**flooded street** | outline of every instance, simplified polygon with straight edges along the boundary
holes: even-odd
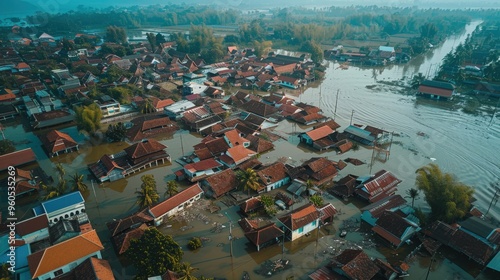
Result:
[[[298,165],[314,156],[325,156],[334,161],[351,157],[361,159],[367,163],[360,166],[349,165],[339,173],[338,179],[348,174],[365,175],[384,169],[391,171],[402,180],[398,193],[404,196],[407,189],[414,187],[415,170],[431,162],[438,164],[443,171],[455,174],[459,180],[474,187],[476,203],[481,209],[487,210],[492,194],[488,187],[489,183],[499,179],[500,170],[499,155],[496,148],[500,142],[500,119],[485,114],[473,115],[466,114],[445,102],[416,99],[413,95],[401,92],[402,88],[378,83],[411,78],[416,73],[433,73],[447,53],[465,39],[480,22],[473,22],[467,26],[465,33],[449,38],[432,52],[421,56],[404,65],[395,65],[378,69],[365,69],[354,67],[344,70],[338,69],[338,64],[329,62],[324,82],[306,90],[297,100],[320,106],[327,116],[334,116],[337,91],[341,91],[338,99],[336,120],[341,126],[341,130],[349,125],[352,113],[353,123],[366,124],[381,128],[394,133],[390,157],[386,162],[375,161],[372,167],[369,163],[373,150],[363,148],[340,155],[330,151],[318,153],[300,144],[297,134],[310,129],[283,121],[276,129],[280,135],[289,135],[287,139],[276,140],[274,150],[261,156],[262,163],[271,163],[284,157],[288,158],[287,163]],[[236,207],[228,207],[218,202],[222,209],[219,213],[209,214],[201,205],[199,209],[192,209],[190,213],[203,213],[205,219],[197,217],[182,221],[172,221],[171,227],[162,227],[161,231],[173,235],[184,251],[184,259],[198,269],[197,275],[230,279],[240,279],[244,271],[248,271],[252,279],[263,279],[264,275],[257,275],[255,270],[268,259],[286,258],[291,260],[292,267],[268,278],[283,279],[294,274],[295,279],[307,279],[307,275],[328,261],[337,251],[353,244],[360,244],[371,237],[355,232],[347,236],[346,241],[338,237],[338,229],[344,219],[359,219],[359,208],[353,204],[327,196],[326,201],[331,203],[342,212],[331,225],[295,242],[286,242],[283,253],[281,245],[274,245],[258,252],[248,242],[236,221],[241,218],[236,214]],[[186,131],[180,131],[159,141],[165,145],[174,162],[150,169],[115,182],[100,184],[88,182],[89,190],[84,194],[88,214],[105,247],[103,257],[109,260],[118,279],[131,279],[132,269],[119,261],[114,252],[105,223],[137,211],[135,192],[140,188],[140,177],[145,174],[153,174],[157,182],[157,187],[162,200],[167,180],[172,180],[173,171],[181,168],[174,160],[192,152],[192,147],[200,141],[200,136]],[[15,142],[18,149],[32,147],[36,154],[40,165],[49,175],[57,178],[54,168],[55,163],[62,162],[68,176],[77,172],[88,175],[87,165],[96,161],[105,153],[115,153],[127,147],[127,143],[90,143],[73,127],[62,129],[82,145],[79,151],[48,159],[41,147],[39,139],[32,133],[24,133],[22,125],[6,127],[4,131],[7,137]],[[444,258],[433,264],[431,279],[473,279],[480,273],[477,267],[460,266]],[[411,264],[410,279],[424,279],[430,259],[418,257]],[[193,252],[188,250],[186,244],[192,236],[209,238],[204,247]],[[386,248],[369,247],[366,251],[370,257],[391,257],[395,252]],[[22,205],[20,201],[17,216],[25,218],[31,216],[30,209],[40,202],[32,202]],[[230,256],[230,247],[228,239],[229,218],[233,221],[233,257]],[[489,215],[500,220],[500,204],[491,208]],[[220,232],[212,232],[213,223],[222,223],[226,227]],[[423,196],[414,204],[427,210]],[[481,274],[479,279],[496,279]],[[298,92],[287,92],[294,96]]]

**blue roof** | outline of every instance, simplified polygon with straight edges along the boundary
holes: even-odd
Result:
[[[368,131],[352,125],[351,125],[345,129],[344,132],[346,132],[358,137],[365,139],[371,142],[375,141],[375,137],[371,135],[372,134]]]
[[[492,260],[488,263],[487,267],[489,268],[500,272],[500,252],[498,252]]]
[[[79,203],[83,203],[85,202],[80,192],[79,191],[75,191],[75,192],[70,193],[53,199],[42,203],[43,208],[44,208],[46,213],[48,214],[68,207]]]
[[[33,213],[34,211],[35,216],[38,216],[45,213],[45,211],[42,205],[39,205],[33,208]]]
[[[30,253],[29,247],[29,243],[24,245],[16,247],[15,251],[16,261],[16,270],[28,266],[28,260],[27,258]],[[1,251],[0,259],[0,263],[7,263],[11,257],[6,255],[9,252],[8,237],[6,234],[3,238],[3,235],[0,239],[1,244],[5,246],[0,246],[0,253]]]

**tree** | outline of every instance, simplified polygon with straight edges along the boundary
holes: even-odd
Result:
[[[179,192],[178,189],[178,185],[176,181],[172,180],[168,182],[167,182],[165,194],[163,195],[171,197]]]
[[[258,190],[260,186],[256,172],[252,168],[248,168],[244,171],[241,170],[237,171],[237,177],[240,184],[243,188],[243,190],[248,192],[248,196],[251,189],[255,191],[257,191]]]
[[[315,62],[316,63],[320,63],[322,62],[324,57],[324,53],[320,45],[313,41],[308,40],[303,43],[300,48],[301,51],[307,52],[311,53],[311,60]]]
[[[178,279],[181,280],[197,280],[197,278],[196,277],[192,275],[192,274],[199,269],[192,267],[190,263],[184,262],[183,262],[176,271],[177,272],[179,276]]]
[[[170,235],[165,235],[163,234],[155,228],[148,228],[139,239],[133,239],[130,241],[130,245],[126,253],[128,258],[137,269],[137,278],[142,279],[157,275],[163,275],[168,270],[174,271],[180,264],[183,254],[181,248]]]
[[[117,142],[121,141],[125,138],[127,130],[125,126],[122,122],[118,122],[117,124],[110,124],[105,134],[109,141],[113,142]]]
[[[127,37],[125,29],[120,27],[114,26],[108,26],[106,30],[106,37],[107,41],[117,43],[126,43],[127,41]]]
[[[309,198],[310,202],[314,204],[317,207],[319,207],[323,205],[324,203],[324,201],[322,196],[318,194],[315,194],[313,195]]]
[[[416,186],[419,190],[423,191],[425,198],[431,209],[431,218],[435,220],[441,220],[448,223],[452,223],[464,217],[466,213],[470,210],[471,205],[471,201],[474,191],[472,188],[458,181],[449,173],[443,173],[437,165],[433,164],[430,164],[417,170]]]
[[[410,84],[411,88],[413,89],[417,89],[420,85],[425,79],[425,76],[421,73],[419,71],[419,73],[413,76],[411,81]]]
[[[12,141],[8,139],[3,139],[5,140],[0,140],[0,155],[2,155],[14,152],[15,151],[15,147]]]
[[[66,193],[67,189],[66,182],[67,181],[62,178],[60,178],[59,182],[55,187],[42,184],[41,187],[45,192],[46,193],[42,197],[43,200],[47,200],[58,197]]]
[[[65,169],[62,165],[61,163],[56,163],[55,170],[56,168],[56,170],[59,174],[60,179],[62,180],[66,173]]]
[[[420,194],[419,190],[414,188],[410,188],[410,189],[406,191],[407,196],[404,198],[411,198],[412,200],[412,209],[414,206],[414,201],[419,198],[419,194]]]
[[[273,216],[278,212],[278,208],[274,204],[269,206],[264,206],[264,209],[267,215],[272,216]]]
[[[140,108],[141,113],[146,114],[152,113],[155,112],[155,109],[150,98],[146,98],[141,106],[141,110]]]
[[[84,176],[85,175],[76,173],[72,176],[71,177],[71,182],[73,190],[74,191],[78,191],[83,192],[87,190],[88,188],[88,187],[84,182]]]
[[[272,41],[259,41],[255,40],[257,41],[253,41],[254,50],[254,54],[258,57],[267,56],[270,51],[271,51],[272,47]]]
[[[426,23],[420,27],[421,36],[422,38],[433,39],[438,32],[438,30],[435,24],[433,23]]]
[[[273,197],[269,195],[261,195],[260,198],[261,202],[263,205],[268,207],[274,205],[274,201],[275,202]]]
[[[136,202],[140,207],[141,209],[144,208],[151,206],[159,200],[159,195],[156,188],[156,182],[152,174],[142,175],[141,180],[142,182],[141,189],[135,192],[137,196],[137,200]]]
[[[146,33],[147,39],[151,47],[151,50],[154,52],[156,48],[157,44],[156,37],[153,33]]]
[[[102,118],[102,112],[98,105],[94,103],[88,106],[76,107],[76,118],[77,128],[81,130],[85,130],[92,135],[95,135],[96,131],[100,128],[101,124],[100,122]]]
[[[202,243],[199,237],[193,237],[188,243],[187,245],[190,250],[195,250],[201,247],[202,247]]]
[[[7,280],[12,279],[13,276],[9,270],[9,264],[5,263],[1,265],[0,272],[0,280]]]

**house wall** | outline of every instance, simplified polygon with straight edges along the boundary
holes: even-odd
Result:
[[[317,228],[319,224],[319,219],[316,220],[308,224],[301,228],[297,229],[292,232],[292,241],[301,237]]]
[[[62,209],[49,213],[47,213],[47,217],[49,221],[50,226],[54,224],[62,218],[67,219],[79,214],[85,212],[85,207],[84,203],[79,203],[63,209]]]
[[[308,145],[312,145],[313,143],[312,139],[306,134],[304,133],[305,134],[301,134],[300,139],[301,137],[302,142],[308,144]]]
[[[67,264],[62,267],[56,269],[45,274],[41,275],[36,279],[41,280],[51,279],[56,277],[55,272],[56,272],[61,269],[62,270],[62,274],[66,273],[67,273],[73,269],[87,259],[91,257],[96,257],[99,259],[103,258],[100,251],[96,252],[96,253],[88,255],[73,262]],[[57,274],[60,275],[62,275],[61,274]]]
[[[193,202],[199,200],[201,197],[203,193],[199,193],[199,194],[180,204],[176,207],[162,215],[154,219],[155,225],[156,226],[158,226],[162,224],[165,220],[166,219],[173,216],[179,212],[181,212],[185,209],[191,206]]]
[[[287,185],[290,181],[290,176],[289,178],[288,176],[283,179],[272,184],[266,186],[266,188],[267,192],[285,185],[286,183]]]

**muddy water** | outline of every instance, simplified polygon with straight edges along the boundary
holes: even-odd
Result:
[[[390,170],[403,179],[399,192],[403,194],[406,189],[414,186],[415,169],[433,161],[441,166],[444,171],[454,173],[462,181],[475,187],[477,204],[483,208],[487,208],[491,194],[487,189],[487,184],[497,179],[500,171],[497,152],[493,147],[500,143],[500,120],[495,118],[490,126],[490,115],[470,116],[455,109],[444,102],[422,101],[400,92],[400,88],[382,85],[378,81],[398,80],[418,72],[431,72],[451,48],[464,40],[467,35],[461,34],[446,41],[432,52],[417,58],[407,65],[395,66],[374,70],[351,67],[347,70],[339,70],[334,62],[328,66],[325,81],[320,86],[310,88],[297,99],[320,106],[328,115],[333,116],[337,89],[340,90],[336,119],[344,128],[349,124],[352,111],[354,122],[373,125],[396,133],[389,160],[385,162],[375,161],[373,165],[368,164],[373,151],[363,148],[340,155],[330,152],[317,153],[299,144],[296,134],[309,128],[283,122],[275,129],[288,135],[287,139],[275,142],[276,149],[260,157],[261,162],[270,163],[285,157],[289,163],[298,164],[314,156],[328,156],[332,161],[354,156],[368,163],[357,167],[350,165],[340,172],[339,176],[350,174],[365,175],[383,168]],[[253,271],[267,259],[276,259],[282,257],[282,249],[278,244],[257,253],[247,242],[238,225],[234,224],[233,234],[236,238],[233,243],[233,258],[229,256],[230,248],[228,238],[228,217],[205,213],[214,222],[225,223],[226,227],[220,234],[210,232],[212,225],[196,219],[189,222],[173,224],[171,228],[161,228],[165,232],[173,235],[185,251],[184,259],[200,269],[199,275],[223,277],[227,279],[239,279],[244,271],[248,271],[254,280],[264,278]],[[118,279],[131,279],[133,270],[115,256],[105,224],[115,218],[120,218],[137,210],[134,193],[140,186],[140,175],[153,173],[158,183],[159,193],[163,193],[165,183],[180,166],[176,162],[157,167],[112,183],[96,184],[87,183],[91,188],[85,194],[87,211],[105,246],[104,257],[110,260]],[[329,232],[322,228],[320,233],[285,245],[284,257],[292,260],[292,268],[269,278],[282,279],[290,275],[301,279],[327,261],[333,255],[331,250],[341,246],[336,232],[342,220],[359,216],[358,206],[331,198],[331,202],[344,213],[335,220]],[[25,133],[19,125],[5,128],[6,137],[14,140],[18,148],[32,147],[45,171],[56,178],[54,164],[61,161],[68,174],[78,172],[88,174],[86,165],[96,161],[103,153],[113,153],[128,147],[127,143],[108,144],[104,143],[84,144],[78,152],[48,159],[41,148],[38,138],[33,133]],[[190,153],[193,145],[199,142],[199,136],[182,131],[160,140],[174,159]],[[465,279],[472,278],[465,270],[476,276],[479,270],[464,266],[463,269],[445,259],[433,266],[432,273],[444,279],[460,278]],[[189,252],[185,246],[191,236],[203,236],[211,239],[200,251]],[[427,272],[428,259],[422,258],[412,263],[411,274],[419,279]],[[371,257],[393,256],[394,251],[382,248],[370,248],[366,250]],[[85,139],[74,127],[63,130],[83,144]],[[19,216],[30,216],[30,207],[37,203],[19,205]],[[221,205],[234,222],[238,219],[235,209]],[[359,242],[363,235],[351,234],[346,238],[353,242]],[[489,213],[499,218],[500,210],[498,204]],[[467,26],[467,33],[471,32],[479,22]],[[421,198],[414,203],[425,208],[425,204]],[[186,224],[194,227],[184,231],[180,230]],[[417,136],[417,132],[423,132],[426,136]]]

